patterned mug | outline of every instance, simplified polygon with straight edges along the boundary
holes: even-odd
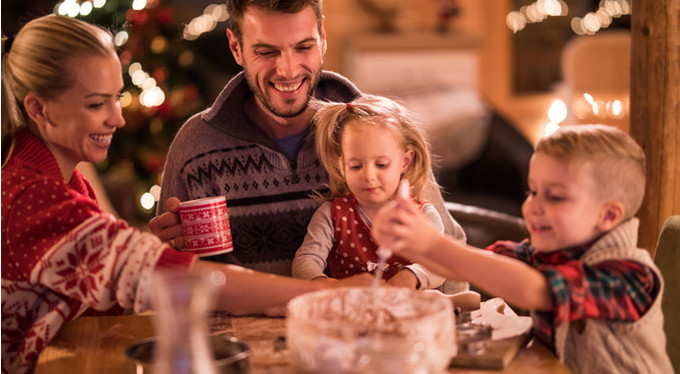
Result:
[[[183,228],[186,250],[196,253],[199,257],[216,255],[233,251],[233,246],[231,233],[227,210],[226,200],[224,196],[218,196],[192,200],[180,203],[180,215]]]

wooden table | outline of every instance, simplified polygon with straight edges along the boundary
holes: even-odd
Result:
[[[81,317],[65,325],[39,356],[35,374],[64,373],[102,374],[109,373],[121,374],[125,372],[125,348],[135,342],[154,335],[151,315],[135,315],[133,316],[99,317]],[[250,366],[252,374],[267,373],[292,373],[286,349],[276,339],[285,336],[285,319],[254,316],[235,317],[217,313],[209,320],[210,332],[230,334],[246,342],[251,348]],[[536,343],[523,348],[509,365],[502,371],[489,371],[455,368],[449,369],[448,373],[520,373],[524,374],[555,373],[570,373],[543,345]]]

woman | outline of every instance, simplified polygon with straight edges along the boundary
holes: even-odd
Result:
[[[3,144],[12,139],[2,171],[2,371],[15,373],[32,372],[39,354],[63,324],[81,315],[99,313],[119,313],[126,307],[140,311],[149,308],[149,280],[154,269],[172,267],[199,272],[219,270],[229,280],[220,290],[216,307],[231,311],[254,311],[281,305],[300,293],[326,287],[317,283],[262,274],[234,266],[197,261],[193,254],[175,251],[150,234],[140,232],[100,210],[93,190],[75,167],[81,161],[98,163],[105,159],[114,133],[125,124],[118,99],[123,86],[121,68],[110,33],[84,22],[63,16],[49,15],[34,20],[25,25],[12,42],[3,40],[2,82],[3,86],[3,102],[9,118],[3,118]],[[354,284],[367,284],[371,277],[354,278]]]

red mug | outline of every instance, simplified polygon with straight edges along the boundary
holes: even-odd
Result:
[[[224,196],[218,196],[192,200],[180,203],[180,214],[183,230],[186,250],[194,253],[201,257],[206,256],[210,256],[233,251],[233,246],[231,233],[227,210],[226,200]]]

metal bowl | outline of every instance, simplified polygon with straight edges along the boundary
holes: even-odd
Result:
[[[250,367],[249,363],[250,349],[247,344],[233,337],[229,337],[221,335],[212,335],[207,338],[214,354],[214,363],[218,373],[225,374],[248,374]],[[146,339],[130,346],[125,350],[126,360],[126,373],[135,374],[147,374],[151,373],[160,374],[154,372],[154,355],[156,343],[156,339]]]

